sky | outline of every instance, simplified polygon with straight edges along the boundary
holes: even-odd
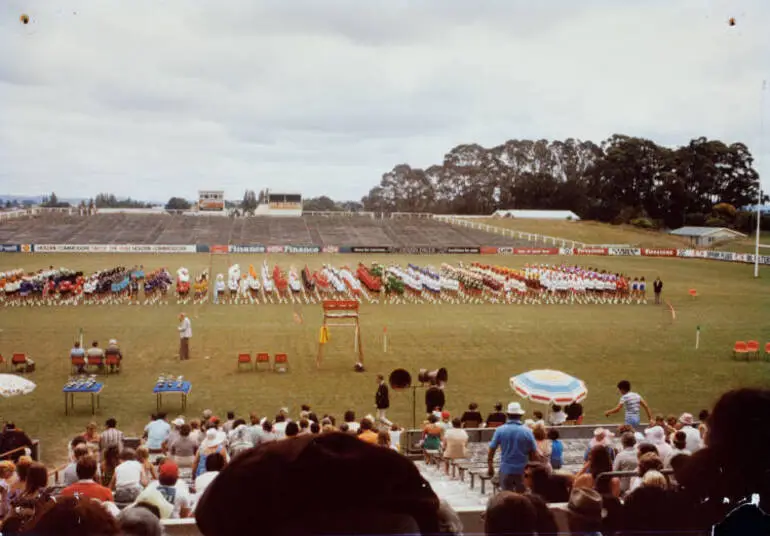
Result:
[[[766,0],[483,0],[226,0],[3,0],[0,4],[0,194],[37,195],[54,191],[61,197],[90,197],[101,192],[160,202],[174,195],[194,199],[199,189],[225,189],[227,199],[240,199],[245,189],[302,192],[306,197],[324,195],[337,199],[361,199],[394,165],[406,163],[419,168],[441,163],[446,152],[463,142],[492,147],[511,139],[588,139],[598,142],[616,133],[647,137],[663,145],[677,146],[699,136],[746,143],[755,156],[765,189],[770,186],[770,88],[762,93],[762,79],[770,79],[770,3]],[[31,18],[26,26],[18,18],[25,13]]]

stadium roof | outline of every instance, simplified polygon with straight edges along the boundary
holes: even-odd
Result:
[[[703,227],[688,226],[673,230],[669,234],[688,237],[696,237],[707,236],[721,232],[726,232],[735,236],[747,236],[742,233],[725,227]]]

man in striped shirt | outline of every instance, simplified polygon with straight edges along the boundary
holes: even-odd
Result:
[[[631,391],[631,386],[630,382],[626,380],[622,380],[616,385],[621,395],[618,405],[614,408],[606,412],[605,415],[607,417],[618,412],[625,407],[625,424],[633,426],[638,426],[641,420],[640,409],[644,408],[649,422],[654,421],[649,407],[644,399],[637,393]]]
[[[102,432],[99,443],[100,452],[103,452],[111,446],[115,446],[122,451],[124,437],[123,432],[117,429],[117,422],[115,418],[110,418],[105,422],[106,429]]]

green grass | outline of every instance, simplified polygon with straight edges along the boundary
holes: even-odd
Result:
[[[659,231],[646,230],[627,225],[613,225],[592,221],[541,220],[536,219],[494,218],[486,218],[472,220],[495,226],[513,230],[540,234],[548,236],[592,244],[625,244],[638,247],[673,248],[681,248],[690,246],[688,240]]]
[[[321,371],[315,368],[320,306],[303,306],[304,324],[293,322],[293,305],[120,306],[0,308],[0,350],[7,358],[14,351],[27,351],[39,364],[32,378],[39,386],[32,395],[2,400],[2,419],[11,419],[43,442],[44,460],[51,465],[63,461],[67,440],[92,420],[86,399],[76,400],[76,413],[65,418],[61,388],[69,375],[68,351],[79,327],[84,328],[86,340],[118,338],[126,354],[123,374],[106,377],[101,410],[94,419],[101,422],[114,415],[126,433],[138,434],[156,406],[152,388],[159,372],[182,374],[193,382],[188,418],[209,407],[222,416],[229,408],[244,416],[253,411],[272,416],[281,406],[289,406],[295,415],[301,403],[310,403],[317,412],[338,415],[350,407],[361,416],[374,410],[375,374],[403,367],[415,373],[418,368],[445,366],[449,371],[448,410],[459,414],[470,401],[477,401],[486,412],[494,402],[515,399],[507,382],[512,375],[534,368],[558,368],[585,380],[590,392],[585,404],[588,422],[611,423],[602,413],[617,402],[616,381],[627,377],[657,413],[695,412],[711,405],[726,388],[769,384],[770,362],[732,362],[730,350],[735,339],[758,338],[764,345],[770,301],[767,268],[763,268],[764,279],[751,279],[751,267],[699,260],[636,258],[570,259],[651,279],[659,274],[665,281],[665,296],[676,309],[676,322],[665,307],[634,305],[539,306],[513,305],[363,305],[361,319],[367,372],[355,375],[352,333],[333,329]],[[195,272],[210,265],[209,255],[170,256],[50,255],[0,255],[0,270],[18,266],[33,270],[51,264],[89,271],[121,264],[143,263],[147,269],[166,265],[172,271],[183,264]],[[417,258],[337,256],[270,256],[282,266],[379,260],[439,265],[443,261],[472,261],[479,257],[427,257]],[[236,372],[235,355],[241,351],[287,352],[292,366],[288,374]],[[177,362],[177,313],[186,308],[193,324],[192,360]],[[390,418],[409,426],[412,406],[409,393],[392,393]],[[521,266],[525,263],[555,261],[536,257],[484,257],[484,262]],[[262,263],[263,255],[231,257],[243,266]],[[228,257],[213,257],[213,273],[226,271]],[[701,350],[694,351],[695,325],[702,325]],[[389,351],[383,354],[381,337],[384,325],[388,329]],[[178,412],[178,400],[169,398],[166,408],[172,417]],[[686,291],[697,287],[700,296],[693,300]],[[538,407],[526,402],[529,412]]]

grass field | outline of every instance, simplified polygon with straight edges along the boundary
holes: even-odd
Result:
[[[621,245],[625,244],[638,247],[675,248],[689,247],[689,240],[658,231],[645,230],[628,225],[613,225],[592,221],[541,220],[536,219],[494,218],[485,218],[472,220],[494,226],[525,232],[534,233],[581,242],[588,244],[606,244]]]
[[[350,407],[362,415],[373,410],[375,374],[403,367],[415,373],[418,368],[445,366],[451,375],[447,388],[448,410],[458,414],[473,400],[486,412],[494,402],[515,399],[507,383],[510,376],[534,368],[557,368],[586,380],[590,392],[585,404],[588,422],[609,423],[602,412],[618,401],[614,383],[627,377],[657,413],[695,412],[709,406],[726,388],[770,383],[770,362],[734,363],[730,350],[735,339],[770,340],[766,322],[770,308],[770,272],[763,272],[765,279],[753,280],[750,266],[695,260],[643,258],[579,258],[584,264],[649,278],[660,275],[665,282],[664,295],[676,308],[675,322],[667,308],[650,305],[363,305],[361,319],[367,372],[354,374],[353,332],[332,331],[321,371],[315,368],[320,306],[303,306],[304,324],[293,322],[294,305],[220,305],[186,306],[193,322],[192,360],[177,362],[177,316],[183,306],[104,306],[0,308],[0,352],[7,357],[14,351],[27,351],[39,364],[32,378],[39,386],[31,395],[2,400],[1,418],[11,419],[43,442],[44,461],[53,464],[63,461],[67,440],[92,419],[86,398],[76,401],[76,413],[65,418],[61,388],[69,374],[68,349],[81,326],[87,340],[118,338],[126,355],[124,373],[106,377],[101,410],[94,419],[100,422],[114,415],[126,433],[138,434],[156,405],[151,390],[159,373],[182,374],[194,384],[187,417],[210,408],[222,416],[229,408],[244,416],[251,411],[269,415],[288,405],[295,415],[301,403],[310,403],[317,412],[338,415]],[[211,257],[207,255],[150,256],[7,254],[0,256],[0,270],[20,266],[28,270],[55,265],[88,271],[123,264],[143,263],[147,269],[166,265],[173,273],[182,263],[194,272],[210,266],[213,273],[224,272],[229,262],[261,264],[263,256]],[[434,264],[446,261],[472,261],[479,257],[430,257],[271,256],[268,260],[281,266],[369,261]],[[241,351],[287,352],[292,366],[288,374],[236,371],[235,355]],[[411,424],[411,401],[409,393],[392,393],[389,417],[405,425]],[[525,263],[554,261],[536,257],[484,257],[484,262],[521,266]],[[702,325],[701,349],[694,351],[695,326]],[[165,406],[171,416],[178,414],[178,399],[169,399]],[[383,354],[382,333],[387,325],[389,351]],[[700,296],[693,300],[686,291],[697,287]],[[538,407],[526,402],[528,412]]]

